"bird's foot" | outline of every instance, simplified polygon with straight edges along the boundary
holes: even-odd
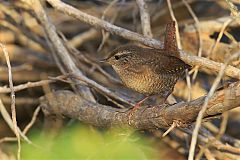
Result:
[[[138,110],[139,106],[140,108],[140,104],[138,103],[133,107],[134,108],[130,110],[128,114],[128,124],[131,125],[131,119],[135,111]]]
[[[141,104],[137,103],[130,111],[128,114],[128,124],[131,125],[131,119],[135,111],[140,108]]]
[[[145,97],[144,99],[135,104],[135,105],[130,111],[128,114],[128,124],[131,125],[131,119],[135,111],[139,109],[142,103],[148,99],[150,97]]]

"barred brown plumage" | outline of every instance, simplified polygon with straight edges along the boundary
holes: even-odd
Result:
[[[185,70],[190,68],[190,66],[180,59],[179,52],[177,46],[175,32],[175,22],[173,21],[167,24],[166,29],[164,49],[143,48],[136,45],[125,45],[113,50],[109,57],[105,59],[106,62],[112,65],[112,66],[126,86],[138,92],[145,94],[146,96],[157,95],[161,96],[165,101],[168,96],[172,93],[174,86],[179,78],[182,76]],[[140,103],[137,103],[135,107],[139,107]]]

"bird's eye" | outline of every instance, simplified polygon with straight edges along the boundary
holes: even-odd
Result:
[[[120,58],[120,56],[117,56],[117,55],[113,57],[117,60],[121,59]]]

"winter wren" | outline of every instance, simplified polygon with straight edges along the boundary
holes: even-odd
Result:
[[[184,73],[185,69],[191,68],[190,66],[180,59],[179,52],[177,46],[175,32],[175,23],[176,22],[172,21],[166,25],[166,29],[164,45],[163,49],[144,48],[134,45],[125,45],[113,50],[109,57],[105,59],[106,62],[112,65],[113,68],[117,73],[124,84],[125,85],[130,88],[147,96],[156,95],[160,95],[163,100],[165,101],[167,97],[171,94],[177,81]],[[138,108],[142,101],[134,106]]]

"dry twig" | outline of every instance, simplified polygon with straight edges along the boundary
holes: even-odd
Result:
[[[198,55],[200,58],[202,55],[202,50],[203,42],[202,38],[201,33],[200,23],[197,16],[195,14],[191,7],[186,0],[182,0],[182,1],[187,8],[189,12],[193,18],[195,22],[197,30],[199,40]],[[197,75],[199,66],[195,66],[196,67],[193,77],[193,79],[194,81]]]
[[[15,97],[14,87],[13,86],[12,73],[10,61],[8,52],[7,51],[5,46],[1,43],[0,42],[0,46],[4,54],[8,68],[9,80],[9,84],[11,92],[11,107],[12,119],[14,130],[13,130],[17,138],[18,142],[18,152],[17,156],[18,160],[20,160],[21,147],[20,136],[18,129],[16,115]]]
[[[145,1],[146,0],[136,0],[137,3],[139,8],[141,17],[141,21],[142,27],[143,35],[147,37],[152,38],[153,35],[152,34],[151,28],[150,17],[148,11],[148,7]]]
[[[174,13],[172,9],[171,1],[169,0],[167,0],[167,2],[170,13],[172,20],[175,21],[176,25],[175,27],[176,29],[176,36],[177,44],[179,49],[182,49],[181,40],[180,39],[180,35],[178,27],[178,23],[175,17]]]

